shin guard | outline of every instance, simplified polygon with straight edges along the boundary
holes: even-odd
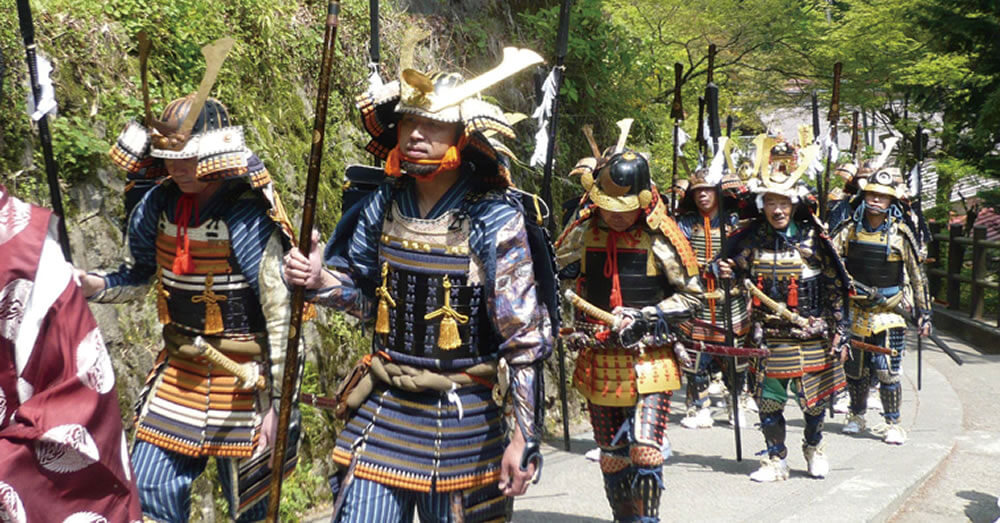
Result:
[[[887,423],[898,423],[899,419],[902,390],[901,384],[898,381],[894,383],[881,383],[879,392],[883,408],[883,415]]]
[[[783,459],[787,457],[787,449],[785,445],[786,429],[786,424],[782,411],[776,411],[774,412],[760,412],[761,427],[765,440],[767,454],[772,457],[776,456]]]
[[[822,431],[824,423],[825,411],[825,401],[803,412],[805,420],[804,437],[805,444],[812,446],[818,446],[822,439]]]
[[[659,521],[658,515],[661,493],[663,489],[662,478],[662,467],[636,467],[634,477],[632,481],[632,496],[635,503],[636,520],[642,522],[655,522]]]
[[[615,473],[604,473],[605,492],[612,512],[614,521],[631,521],[637,516],[635,504],[632,497],[632,491],[631,487],[635,474],[632,466]]]

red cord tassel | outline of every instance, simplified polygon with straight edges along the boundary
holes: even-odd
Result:
[[[188,234],[188,226],[193,215],[196,224],[198,220],[198,213],[196,199],[196,195],[184,192],[178,201],[175,214],[175,219],[177,226],[177,232],[175,248],[175,255],[171,269],[172,272],[179,275],[188,274],[194,271],[195,267],[190,251],[190,242]]]
[[[757,283],[756,285],[759,290],[763,291],[763,275],[758,275]],[[760,307],[761,303],[760,299],[755,295],[752,301],[754,307]]]
[[[796,308],[798,305],[798,287],[795,276],[791,276],[788,290],[788,294],[786,302],[789,308]]]

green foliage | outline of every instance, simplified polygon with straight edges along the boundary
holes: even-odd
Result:
[[[937,190],[935,201],[937,205],[948,205],[953,185],[960,179],[969,176],[979,174],[978,169],[970,163],[964,160],[948,157],[939,157],[936,164],[938,177]]]

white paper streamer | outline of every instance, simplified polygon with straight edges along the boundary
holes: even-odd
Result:
[[[553,102],[556,96],[556,88],[555,69],[552,69],[546,79],[542,88],[543,96],[539,105],[533,113],[531,117],[536,119],[538,125],[538,129],[535,135],[535,149],[533,154],[529,161],[529,166],[536,167],[543,166],[546,162],[549,142],[548,131],[549,122],[551,117],[551,111]]]
[[[709,167],[709,172],[705,182],[712,185],[716,185],[721,182],[723,175],[723,168],[726,162],[725,163],[726,154],[724,154],[728,137],[723,136],[718,139],[718,151],[713,158]]]
[[[58,105],[54,93],[54,89],[50,75],[53,69],[51,63],[45,58],[39,54],[36,54],[36,63],[38,74],[38,81],[40,88],[40,98],[37,109],[34,102],[35,102],[33,94],[29,88],[28,95],[28,113],[33,121],[39,121],[44,115],[49,114],[56,117]]]

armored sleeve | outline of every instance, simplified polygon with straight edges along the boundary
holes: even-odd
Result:
[[[658,303],[656,307],[661,314],[672,320],[681,321],[689,318],[699,310],[701,306],[700,295],[704,292],[697,273],[689,276],[683,266],[677,251],[664,236],[657,234],[654,238],[652,249],[658,265],[663,271],[674,290],[673,294]]]
[[[538,391],[542,384],[542,370],[540,364],[552,352],[553,340],[551,323],[544,305],[536,295],[531,253],[522,216],[518,213],[496,232],[496,274],[492,299],[487,302],[496,332],[500,335],[499,354],[507,362],[511,370],[511,396],[514,406],[514,416],[527,442],[539,439],[541,419],[536,419]]]
[[[846,339],[850,331],[850,320],[846,304],[848,282],[843,281],[838,271],[838,265],[841,263],[836,252],[825,249],[817,249],[815,254],[822,269],[820,277],[820,284],[824,290],[822,294],[823,304],[828,320],[833,322],[836,334],[840,335],[842,340]],[[814,231],[816,239],[820,241],[819,233]]]
[[[291,308],[289,304],[291,300],[290,291],[283,281],[281,263],[284,251],[280,231],[275,228],[265,247],[259,264],[258,275],[259,299],[266,325],[268,339],[271,386],[270,394],[272,398],[280,398],[291,315]]]

